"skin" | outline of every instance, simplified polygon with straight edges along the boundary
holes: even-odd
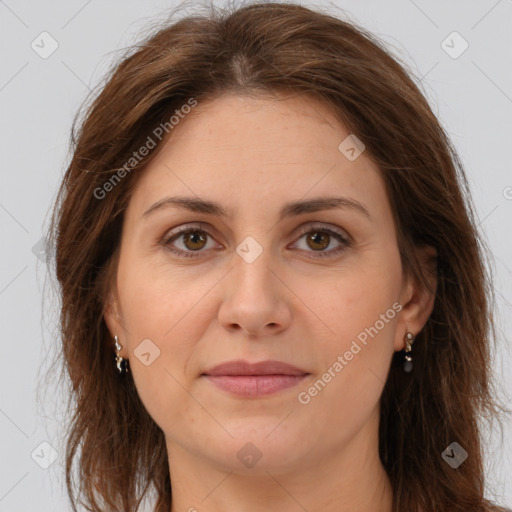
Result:
[[[392,494],[389,480],[378,456],[379,402],[394,351],[403,350],[405,332],[419,333],[433,309],[434,296],[405,276],[401,266],[391,209],[379,171],[364,152],[352,162],[337,147],[349,134],[324,104],[312,98],[292,96],[274,98],[227,95],[199,105],[173,128],[172,137],[144,171],[136,185],[125,216],[116,278],[104,315],[112,336],[118,335],[142,401],[166,437],[173,494],[172,511],[323,511],[391,512]],[[301,384],[266,397],[241,399],[217,388],[202,375],[209,367],[233,359],[285,361],[311,373]],[[307,405],[299,402],[298,395],[311,387],[366,328],[374,325],[397,302],[402,308],[336,375]],[[278,212],[285,202],[331,195],[349,197],[365,205],[370,217],[351,209],[333,209],[278,220]],[[165,206],[144,217],[143,213],[163,198],[173,195],[195,196],[217,202],[236,213],[232,219]],[[183,235],[168,243],[196,257],[178,256],[165,247],[166,237],[189,224],[208,233],[203,240],[187,242]],[[351,245],[337,255],[318,257],[318,252],[330,253],[343,244],[327,234],[315,243],[306,236],[317,228],[332,229],[350,237]],[[263,252],[250,264],[235,251],[248,235],[258,243]],[[247,468],[236,455],[250,441],[262,455],[256,464]],[[150,338],[149,353],[160,355],[146,367],[136,355],[139,344]],[[417,254],[421,259],[431,250],[427,248]]]

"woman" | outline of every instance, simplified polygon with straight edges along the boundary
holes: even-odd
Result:
[[[490,393],[491,291],[463,170],[452,145],[416,85],[377,40],[363,30],[331,16],[296,5],[267,3],[185,19],[160,29],[120,62],[81,123],[54,217],[57,275],[61,285],[63,353],[77,402],[67,446],[67,483],[74,510],[79,500],[96,511],[135,511],[142,499],[155,493],[154,511],[294,510],[407,512],[504,510],[485,500],[479,417],[498,413]],[[78,460],[78,483],[71,474],[74,460]]]

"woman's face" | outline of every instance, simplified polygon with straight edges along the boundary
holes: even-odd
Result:
[[[258,99],[227,95],[208,103],[200,104],[174,126],[168,142],[139,178],[125,215],[116,281],[105,317],[112,335],[118,335],[143,404],[165,434],[170,457],[179,453],[226,470],[240,472],[286,471],[327,460],[343,450],[359,450],[377,439],[379,401],[394,351],[403,349],[406,329],[416,333],[424,322],[410,301],[414,287],[403,278],[394,223],[383,181],[375,166],[323,104],[310,98]],[[259,376],[247,376],[240,367],[211,376],[212,367],[239,359],[249,363],[279,361],[299,369],[299,375],[281,375],[287,371],[275,366],[254,370]],[[191,208],[170,201],[181,197],[216,205]],[[339,198],[326,205],[321,204],[328,198]]]

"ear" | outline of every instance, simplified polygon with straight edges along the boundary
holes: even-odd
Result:
[[[112,338],[112,339],[117,335],[119,339],[119,342],[123,348],[119,351],[121,356],[126,357],[127,352],[124,346],[123,338],[125,333],[118,303],[118,301],[114,295],[110,294],[104,305],[103,313],[103,317]]]
[[[412,332],[415,336],[422,330],[433,310],[437,286],[437,252],[435,248],[430,246],[415,247],[415,254],[426,283],[419,281],[410,273],[405,278],[400,299],[403,308],[400,312],[397,326],[394,350],[399,351],[405,349],[405,343],[404,339],[406,332]]]

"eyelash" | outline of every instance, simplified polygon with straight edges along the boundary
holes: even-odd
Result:
[[[330,229],[318,226],[309,226],[299,234],[299,239],[305,235],[311,233],[324,233],[333,236],[337,241],[341,242],[341,246],[333,250],[325,252],[307,251],[305,252],[316,254],[313,256],[307,255],[308,258],[313,258],[334,257],[351,247],[351,242],[339,233]],[[202,250],[194,251],[184,251],[171,246],[170,243],[185,234],[195,232],[205,234],[210,237],[213,238],[206,230],[193,226],[187,225],[182,230],[167,237],[161,243],[170,251],[180,256],[189,257],[198,257]]]

